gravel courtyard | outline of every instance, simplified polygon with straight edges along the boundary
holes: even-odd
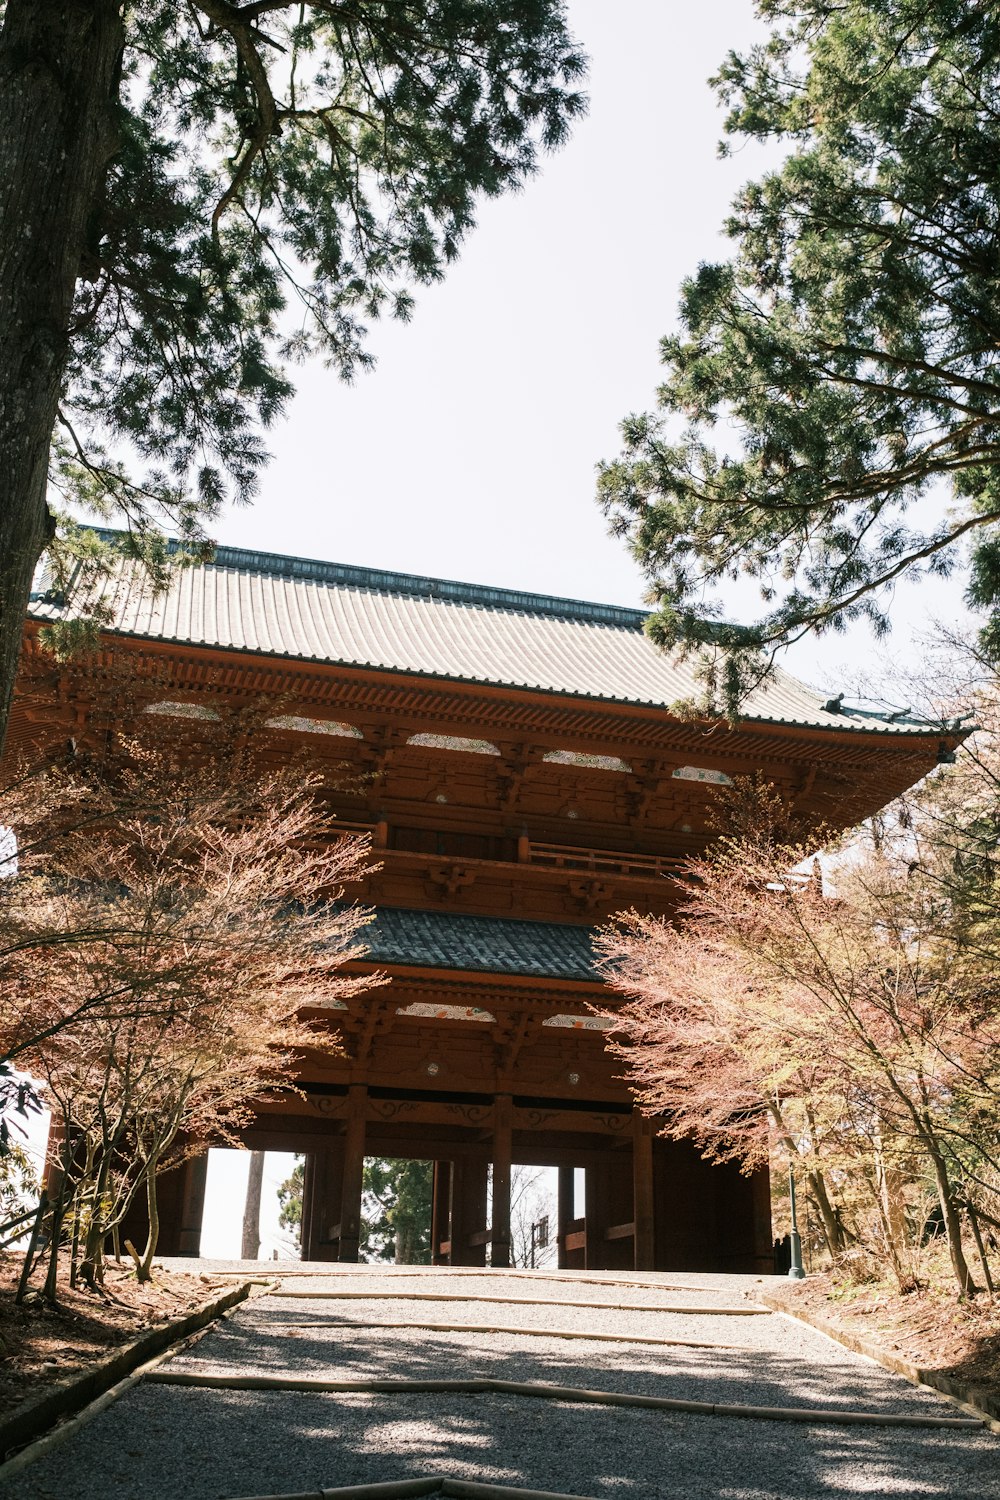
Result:
[[[933,1426],[934,1419],[963,1417],[954,1406],[778,1314],[753,1312],[753,1278],[464,1272],[315,1265],[297,1267],[276,1291],[241,1307],[70,1438],[0,1486],[5,1500],[234,1500],[238,1497],[310,1495],[342,1487],[433,1476],[603,1500],[810,1500],[864,1496],[1000,1500],[1000,1439],[985,1429]],[[611,1405],[492,1389],[435,1391],[398,1389],[397,1382],[430,1380],[519,1382],[735,1407],[806,1408],[815,1415],[800,1421]],[[382,1389],[325,1391],[280,1388],[283,1380],[392,1383]],[[859,1411],[885,1418],[931,1419],[927,1425],[845,1425],[836,1416]],[[277,1383],[277,1389],[251,1388],[263,1377]],[[211,1387],[177,1383],[209,1376]]]

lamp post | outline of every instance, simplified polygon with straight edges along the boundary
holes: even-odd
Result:
[[[790,1265],[788,1273],[789,1279],[804,1279],[805,1275],[802,1262],[801,1243],[797,1222],[796,1192],[795,1187],[794,1171],[790,1166],[789,1173],[790,1214],[791,1219],[790,1236]]]

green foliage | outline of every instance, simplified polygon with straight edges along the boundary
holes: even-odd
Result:
[[[301,1244],[301,1233],[304,1179],[304,1161],[297,1160],[289,1177],[278,1187],[277,1194],[280,1206],[279,1215],[279,1225],[283,1228],[291,1231],[297,1243]]]
[[[363,1215],[361,1253],[363,1259],[390,1260],[408,1264],[429,1264],[431,1259],[431,1219],[432,1163],[428,1161],[370,1158],[364,1164],[363,1195]]]
[[[707,686],[735,712],[742,691],[781,643],[865,618],[880,636],[889,626],[884,600],[895,578],[951,571],[967,538],[977,541],[968,597],[994,613],[1000,601],[1000,447],[1000,390],[995,353],[1000,333],[1000,111],[1000,18],[995,7],[954,0],[758,0],[758,13],[772,24],[770,39],[743,57],[730,53],[714,82],[728,112],[726,136],[781,144],[783,163],[741,190],[726,228],[736,247],[728,263],[703,265],[683,287],[679,331],[661,341],[665,374],[656,413],[632,416],[623,424],[624,452],[600,470],[600,500],[651,579],[652,634],[664,645],[717,643],[724,649]],[[752,628],[741,633],[705,619],[705,601],[742,575],[757,580],[764,608]],[[991,624],[986,636],[1000,650],[1000,627]]]
[[[125,520],[132,548],[158,566],[158,525],[167,522],[197,548],[226,498],[249,499],[266,456],[261,435],[291,394],[288,363],[319,352],[346,378],[369,363],[365,325],[382,314],[409,317],[414,287],[438,280],[473,224],[476,199],[517,188],[536,169],[540,152],[559,146],[585,101],[575,88],[585,65],[567,30],[562,0],[266,0],[236,5],[224,0],[139,0],[127,7],[117,149],[94,220],[70,331],[66,395],[53,456],[54,489],[104,522]],[[83,545],[77,528],[57,548],[63,569]]]
[[[360,1256],[365,1261],[394,1260],[404,1263],[430,1263],[432,1168],[431,1162],[394,1159],[367,1158],[363,1170],[363,1205]],[[300,1246],[304,1181],[304,1162],[298,1160],[290,1175],[278,1189],[280,1207],[279,1225],[291,1231]]]

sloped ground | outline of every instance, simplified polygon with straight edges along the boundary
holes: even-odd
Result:
[[[189,1260],[178,1274],[139,1287],[130,1268],[109,1266],[101,1294],[71,1289],[66,1274],[60,1275],[57,1308],[46,1307],[37,1295],[21,1306],[14,1301],[21,1265],[21,1255],[0,1255],[0,1418],[7,1418],[24,1402],[42,1393],[47,1386],[85,1370],[96,1361],[151,1330],[187,1314],[206,1301],[212,1289],[211,1279],[186,1274],[193,1266]],[[220,1290],[233,1282],[218,1282]]]
[[[1000,1500],[1000,1439],[976,1427],[840,1425],[835,1417],[857,1410],[885,1419],[959,1419],[955,1407],[780,1315],[753,1312],[753,1278],[452,1272],[304,1265],[268,1298],[238,1308],[224,1322],[52,1452],[0,1485],[4,1500],[231,1500],[239,1496],[317,1494],[321,1489],[433,1475],[610,1500],[797,1500],[886,1495]],[[820,1410],[799,1422],[543,1399],[496,1389],[458,1391],[281,1389],[285,1378],[316,1382],[517,1381],[715,1404]],[[245,1389],[233,1383],[266,1377],[278,1389]],[[158,1383],[211,1378],[213,1386]],[[214,1274],[227,1268],[204,1262],[198,1269]]]

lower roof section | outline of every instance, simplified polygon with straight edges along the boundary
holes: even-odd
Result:
[[[596,982],[592,928],[522,920],[409,909],[379,907],[373,924],[364,929],[363,938],[370,950],[367,959],[378,964],[480,972],[503,975]]]

